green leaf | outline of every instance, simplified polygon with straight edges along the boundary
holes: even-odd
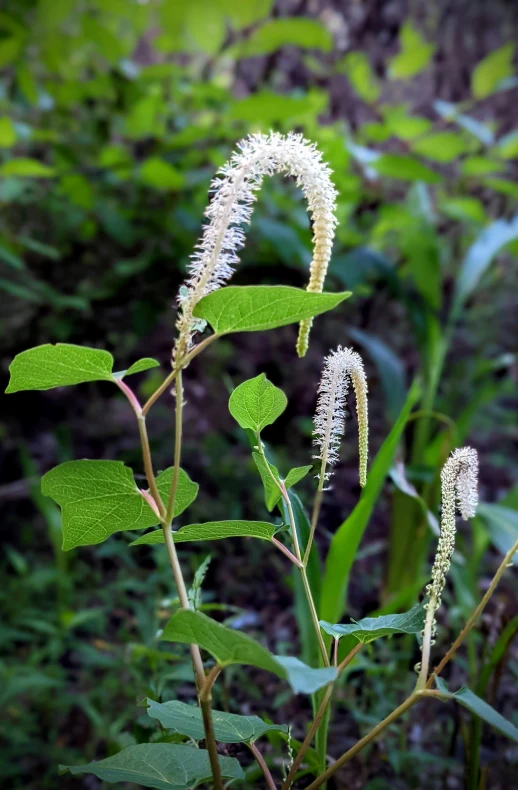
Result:
[[[317,49],[324,52],[330,52],[333,47],[333,39],[331,33],[320,23],[311,19],[299,17],[286,17],[270,20],[255,29],[247,39],[227,52],[237,57],[249,57],[269,54],[287,45],[308,49]]]
[[[420,633],[424,625],[425,611],[420,603],[409,611],[401,614],[392,614],[376,617],[367,617],[357,622],[353,620],[348,625],[336,624],[331,624],[325,621],[320,621],[321,628],[336,639],[352,635],[361,643],[367,643],[384,636],[390,636],[397,633],[412,634]]]
[[[452,198],[442,201],[440,205],[441,210],[444,214],[452,219],[459,221],[466,221],[474,222],[478,224],[484,224],[487,218],[485,210],[481,201],[477,198],[466,196],[464,197]]]
[[[322,589],[321,603],[319,611],[321,617],[329,622],[336,622],[341,616],[346,605],[349,574],[362,538],[391,466],[411,411],[419,396],[419,387],[414,383],[411,387],[402,410],[390,433],[382,445],[370,468],[367,483],[363,490],[359,501],[348,518],[341,525],[333,537],[328,554]]]
[[[239,0],[218,0],[218,5],[224,12],[228,16],[233,27],[239,29],[243,27],[247,27],[269,15],[275,0],[250,0],[246,4]]]
[[[0,118],[0,147],[8,148],[14,145],[17,137],[15,128],[10,118],[4,116]]]
[[[256,433],[261,431],[265,427],[273,423],[283,412],[287,405],[287,399],[284,393],[267,379],[263,372],[256,377],[240,384],[232,393],[229,400],[229,410],[231,414],[243,429],[250,429]]]
[[[349,52],[337,65],[337,70],[346,74],[352,86],[358,95],[366,102],[374,102],[379,98],[380,92],[380,88],[367,56],[364,52],[358,51],[354,52]]]
[[[306,466],[294,468],[288,472],[284,482],[286,489],[288,489],[295,485],[301,480],[313,469],[313,465],[308,465]]]
[[[77,766],[59,766],[62,772],[68,771],[72,774],[90,773],[107,782],[127,782],[161,790],[168,790],[175,788],[186,790],[204,781],[209,781],[212,777],[208,751],[183,744],[148,743],[127,747],[115,755],[106,759]],[[243,779],[244,775],[237,759],[228,757],[219,757],[222,775],[230,779]]]
[[[512,547],[518,539],[518,511],[512,508],[499,504],[495,504],[481,503],[477,508],[477,516],[483,520],[492,543],[505,555]],[[518,551],[514,557],[514,561],[518,561]]]
[[[145,184],[158,190],[176,190],[183,186],[184,182],[184,177],[179,171],[167,162],[157,157],[150,157],[144,161],[140,168],[140,180]]]
[[[421,72],[428,64],[434,52],[434,45],[427,42],[409,20],[408,21],[403,24],[400,34],[400,52],[391,59],[389,67],[389,77],[392,79],[407,79]]]
[[[198,741],[205,738],[201,708],[175,700],[163,703],[159,703],[147,698],[147,712],[150,717],[158,720],[163,727],[177,732]],[[287,732],[289,728],[285,725],[268,724],[256,716],[245,716],[212,710],[212,715],[216,741],[224,743],[232,743],[253,742],[269,731],[282,732]]]
[[[410,156],[393,154],[384,154],[370,164],[380,175],[382,175],[406,181],[422,181],[426,183],[435,183],[440,181],[440,176],[417,160]]]
[[[20,38],[13,36],[7,38],[3,38],[0,42],[0,70],[12,63],[16,59],[21,48],[22,42]]]
[[[481,278],[498,252],[506,245],[518,238],[518,214],[512,220],[499,219],[484,228],[467,252],[462,264],[457,278],[454,301],[454,309],[457,313],[476,288]]]
[[[25,390],[44,390],[56,387],[101,380],[112,380],[113,357],[110,353],[104,350],[59,343],[55,345],[49,344],[42,345],[22,352],[16,356],[10,366],[11,379],[5,392],[10,393]]]
[[[513,43],[508,43],[499,48],[488,55],[479,62],[473,71],[471,81],[471,88],[473,96],[478,99],[482,99],[490,95],[497,90],[500,83],[508,77],[512,76],[513,72],[513,68],[512,61],[515,47]]]
[[[518,130],[514,130],[500,139],[496,147],[495,152],[500,158],[507,159],[514,159],[518,158]]]
[[[102,542],[115,532],[148,528],[157,524],[158,518],[135,484],[132,471],[121,462],[109,461],[79,460],[64,463],[45,474],[42,479],[42,492],[56,501],[62,510],[63,538],[63,550],[69,550],[81,545],[92,545]],[[180,470],[175,508],[175,515],[179,515],[196,497],[198,486],[192,482],[184,471]],[[172,468],[157,476],[157,485],[163,498],[167,500],[171,484]]]
[[[152,358],[142,358],[136,362],[131,365],[127,370],[119,373],[113,373],[114,377],[118,378],[122,378],[130,375],[142,372],[154,368],[159,367],[160,363],[156,360]]]
[[[220,521],[186,525],[179,530],[173,533],[174,543],[198,541],[213,540],[235,537],[252,537],[264,540],[270,541],[275,534],[279,530],[279,526],[267,522],[257,521],[237,520],[233,521]],[[164,543],[163,531],[161,529],[144,535],[129,545],[155,545]]]
[[[241,664],[253,666],[266,670],[288,681],[295,693],[312,693],[336,679],[336,669],[332,667],[315,669],[307,666],[295,658],[275,656],[246,634],[236,631],[212,620],[199,612],[181,610],[175,613],[164,629],[161,639],[167,641],[196,644],[211,654],[218,664],[224,667],[234,664]]]
[[[350,296],[350,291],[336,294],[326,293],[312,293],[288,286],[229,286],[218,290],[204,297],[196,306],[193,312],[195,317],[205,319],[217,334],[244,331],[257,331],[275,328],[297,322],[320,314],[334,308]]]
[[[30,177],[37,178],[47,178],[55,175],[55,169],[34,159],[28,158],[15,158],[4,163],[0,168],[0,176],[6,176]]]
[[[477,156],[466,158],[461,164],[460,169],[463,175],[474,176],[483,175],[499,172],[505,169],[505,165],[501,162],[494,161],[485,157]]]
[[[516,743],[518,743],[518,728],[516,727],[482,699],[476,695],[468,687],[463,687],[456,692],[450,692],[444,680],[440,677],[436,677],[436,683],[437,687],[443,696],[457,702],[474,714],[484,720],[498,731]]]
[[[63,550],[69,550],[81,545],[93,545],[101,542],[117,531],[146,528],[157,524],[157,518],[135,484],[132,471],[121,462],[107,461],[80,460],[67,462],[53,469],[42,477],[42,492],[56,501],[62,509],[63,535]]]
[[[265,503],[268,512],[272,511],[282,495],[281,491],[272,478],[272,474],[280,484],[280,476],[276,467],[268,461],[265,461],[259,452],[253,452],[252,456],[261,477],[264,489]]]
[[[466,151],[466,144],[464,140],[460,135],[450,131],[444,131],[429,135],[413,142],[411,147],[413,151],[434,161],[445,163],[451,162],[461,154]]]
[[[39,346],[22,352],[16,356],[10,366],[11,377],[6,392],[10,393],[26,390],[42,390],[100,380],[111,381],[158,366],[159,362],[150,358],[144,358],[132,364],[128,370],[116,373],[112,372],[114,360],[108,351],[69,344],[56,343]]]
[[[196,499],[199,489],[199,485],[191,480],[185,471],[180,468],[178,478],[173,517],[175,518],[181,514]],[[167,503],[171,489],[174,467],[170,467],[160,472],[156,477],[156,485],[163,501]]]
[[[518,200],[518,184],[509,180],[497,178],[485,178],[483,183],[498,193],[511,197],[516,200]]]

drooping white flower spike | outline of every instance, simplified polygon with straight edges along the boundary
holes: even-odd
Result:
[[[455,545],[456,525],[456,509],[460,512],[462,519],[467,520],[475,516],[478,503],[478,457],[475,449],[468,447],[454,450],[446,462],[441,472],[442,507],[440,536],[431,575],[432,581],[426,588],[427,597],[424,606],[426,613],[425,626],[423,632],[422,659],[420,676],[418,682],[418,687],[424,687],[428,670],[430,650],[436,630],[435,614],[441,604],[441,598]]]
[[[202,297],[224,285],[233,273],[234,267],[239,261],[238,252],[245,243],[244,226],[250,223],[254,203],[264,177],[280,172],[295,178],[307,201],[313,224],[313,253],[308,290],[321,292],[329,261],[336,223],[335,212],[336,191],[331,181],[331,173],[314,144],[293,133],[286,135],[271,132],[267,135],[261,134],[251,135],[238,144],[238,149],[221,169],[212,183],[213,199],[204,213],[208,220],[189,266],[189,277],[180,294],[180,314],[177,325],[179,334],[174,353],[175,358],[180,358],[188,351],[196,325],[193,316],[194,307]],[[302,322],[297,349],[300,356],[305,353],[311,322]]]
[[[345,406],[350,380],[355,391],[359,439],[359,477],[362,488],[366,484],[368,452],[368,417],[367,382],[361,356],[349,348],[339,347],[325,358],[323,373],[318,390],[319,394],[314,422],[314,443],[320,450],[318,457],[321,461],[321,468],[319,476],[319,489],[323,488],[325,481],[329,479],[332,473],[332,468],[337,462],[340,443],[345,430]]]

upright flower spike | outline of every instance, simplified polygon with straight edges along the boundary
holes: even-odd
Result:
[[[196,326],[193,316],[194,307],[202,297],[224,285],[233,273],[235,265],[239,262],[238,252],[245,243],[244,226],[250,223],[254,203],[264,177],[280,172],[295,178],[307,201],[313,224],[313,253],[308,290],[321,291],[329,260],[336,222],[335,213],[336,191],[331,181],[331,172],[314,144],[293,133],[286,135],[271,132],[267,135],[255,134],[238,143],[238,149],[221,169],[211,185],[213,199],[204,213],[208,220],[189,265],[189,277],[180,294],[180,313],[177,325],[178,335],[173,356],[177,359],[183,357],[190,347]],[[297,348],[300,354],[306,350],[310,324],[303,322]]]
[[[475,449],[468,447],[454,450],[446,462],[441,472],[442,508],[440,534],[437,550],[431,574],[432,580],[426,588],[427,597],[424,607],[426,611],[425,626],[423,632],[422,657],[418,687],[423,688],[426,682],[431,648],[436,630],[435,614],[441,604],[441,598],[454,549],[456,532],[456,509],[460,512],[462,519],[467,520],[475,516],[478,500],[478,457]]]
[[[321,461],[321,468],[319,476],[319,489],[323,489],[324,482],[331,477],[332,468],[337,462],[340,443],[345,430],[345,406],[350,380],[355,391],[359,438],[359,471],[360,485],[365,487],[367,475],[368,445],[368,387],[362,360],[359,354],[348,348],[339,347],[325,358],[323,373],[318,390],[319,394],[314,422],[314,443],[320,450],[318,457]]]

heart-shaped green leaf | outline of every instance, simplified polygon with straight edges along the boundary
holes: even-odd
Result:
[[[316,316],[335,307],[350,296],[350,292],[334,294],[328,293],[312,293],[288,286],[229,286],[213,292],[201,299],[194,309],[194,316],[205,319],[217,334],[245,331],[257,331],[275,328]]]
[[[411,634],[420,633],[424,625],[425,610],[422,605],[418,604],[409,611],[401,614],[394,614],[376,617],[367,617],[357,622],[353,621],[349,624],[331,624],[325,621],[320,621],[321,628],[336,639],[351,635],[363,643],[367,643],[381,637],[388,636],[398,633]]]
[[[247,635],[218,623],[201,613],[188,610],[181,610],[175,613],[164,629],[161,639],[167,641],[196,644],[211,654],[222,667],[234,664],[243,664],[257,667],[268,671],[288,681],[295,693],[313,693],[335,679],[337,675],[336,668],[332,667],[315,669],[307,666],[297,658],[274,656],[264,647]]]
[[[186,790],[204,781],[209,781],[212,776],[208,751],[183,744],[149,743],[129,746],[110,758],[77,766],[59,766],[62,772],[68,771],[73,774],[91,773],[107,782],[129,782],[143,786],[160,790]],[[238,761],[234,758],[220,756],[219,760],[222,774],[227,779],[242,779],[244,775]]]
[[[135,484],[132,471],[121,462],[111,461],[79,460],[67,462],[49,471],[42,479],[42,492],[56,501],[62,509],[63,535],[63,549],[68,550],[83,545],[93,545],[104,541],[112,534],[119,531],[147,528],[158,524],[158,518]],[[177,495],[175,502],[175,515],[179,515],[197,497],[198,485],[192,482],[184,471],[180,470]],[[167,501],[172,477],[172,468],[157,476],[157,485],[163,498]]]
[[[10,381],[5,393],[12,393],[25,390],[46,390],[51,388],[101,380],[110,381],[160,365],[156,360],[145,358],[135,363],[126,371],[121,374],[113,374],[113,357],[108,351],[69,344],[58,343],[42,345],[22,352],[15,357],[10,366]]]
[[[252,537],[264,540],[270,541],[275,534],[279,530],[279,526],[265,522],[257,521],[236,520],[234,521],[206,522],[206,523],[186,525],[179,530],[173,533],[174,542],[176,543],[206,540],[216,540],[234,537]],[[154,545],[164,543],[164,537],[162,529],[160,529],[142,536],[129,545],[135,546],[140,545]]]
[[[229,411],[242,428],[259,432],[265,427],[273,423],[287,407],[287,399],[284,393],[267,379],[263,372],[256,377],[240,384],[232,393],[229,400]]]
[[[467,687],[463,687],[456,692],[450,692],[444,680],[440,677],[436,677],[436,685],[442,695],[448,699],[454,700],[485,721],[492,726],[498,731],[509,738],[516,743],[518,743],[518,728],[506,719],[486,702],[475,694]]]
[[[158,720],[164,728],[173,730],[196,740],[202,740],[205,736],[202,717],[200,708],[177,700],[163,703],[158,703],[148,698],[147,703],[147,712],[150,717]],[[256,716],[245,716],[212,710],[212,716],[216,740],[225,743],[251,742],[256,740],[268,731],[288,732],[287,725],[268,724]]]

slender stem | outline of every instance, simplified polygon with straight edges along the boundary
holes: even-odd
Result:
[[[248,745],[255,758],[263,773],[265,778],[267,788],[270,790],[276,790],[276,786],[271,773],[261,753],[257,747],[254,742],[250,742]]]
[[[145,415],[141,414],[138,418],[138,425],[142,449],[143,459],[145,472],[149,487],[150,492],[158,508],[161,518],[165,518],[166,510],[164,503],[157,487],[153,468],[149,442],[146,425]]]
[[[315,716],[315,718],[303,742],[286,779],[281,790],[288,790],[302,761],[304,756],[312,741],[329,704],[334,688],[334,684],[331,684],[326,691]],[[338,676],[352,660],[363,646],[363,643],[358,643],[337,667]],[[339,640],[335,640],[337,645]]]
[[[323,697],[314,719],[300,748],[296,756],[289,772],[282,786],[282,790],[288,790],[291,786],[304,757],[313,739],[327,708],[333,692],[333,685],[329,685]]]
[[[423,633],[421,666],[416,685],[416,690],[425,688],[428,676],[433,629],[435,614],[437,606],[437,600],[435,595],[431,595],[428,601],[428,604]]]
[[[116,383],[120,390],[124,393],[133,409],[137,419],[145,472],[151,495],[157,506],[160,518],[164,517],[166,512],[165,507],[157,487],[154,474],[149,442],[146,425],[145,416],[138,400],[133,392],[125,382],[116,378]]]
[[[217,333],[209,336],[198,344],[182,359],[181,364],[175,364],[174,368],[154,393],[150,397],[141,409],[145,416],[154,404],[167,389],[174,382],[179,371],[184,368],[202,351],[216,339],[221,336]]]
[[[291,502],[287,490],[283,481],[280,486],[280,489],[288,511],[293,543],[296,557],[302,564],[302,557],[299,544],[297,529]],[[301,568],[301,573],[306,570]],[[305,576],[305,572],[301,575]]]
[[[181,455],[183,391],[181,372],[178,371],[176,379],[176,397],[174,466],[171,490],[167,511],[162,518],[162,527],[166,546],[182,609],[190,609],[188,595],[172,533],[172,526]],[[200,648],[196,645],[191,643],[190,648],[193,664],[199,702],[202,713],[206,744],[213,777],[215,790],[223,790],[223,784],[213,724],[211,709],[211,696],[210,691],[213,681],[217,675],[213,674],[208,689]],[[147,463],[146,458],[149,453],[149,445],[148,441],[143,441],[144,462]],[[139,425],[145,429],[141,436],[147,440],[144,423],[139,416]]]
[[[200,690],[199,698],[203,701],[210,701],[211,698],[212,688],[217,678],[222,671],[223,667],[218,664],[215,664],[208,673],[205,679],[203,686]]]
[[[319,621],[307,575],[306,569],[302,563],[302,559],[294,514],[289,496],[283,481],[279,481],[272,472],[266,457],[259,431],[256,434],[258,449],[266,469],[267,469],[274,483],[281,493],[287,509],[291,533],[294,546],[295,555],[298,562],[308,605],[311,615],[315,631],[319,644],[325,666],[329,666],[330,664],[325,645],[321,632]]]
[[[319,623],[319,619],[314,602],[305,567],[301,567],[300,571],[310,611],[322,656],[325,667],[329,667],[330,663],[326,647],[322,635]]]
[[[175,436],[174,463],[172,481],[167,509],[166,520],[167,523],[171,522],[174,517],[174,509],[178,485],[181,457],[182,432],[183,416],[183,386],[181,369],[179,370],[176,379],[176,403]]]
[[[287,547],[274,537],[270,540],[281,552],[287,556],[290,561],[299,568],[303,567],[300,562]]]
[[[358,652],[362,649],[364,643],[359,642],[347,655],[340,663],[337,668],[339,675],[347,667],[356,656]]]
[[[315,790],[327,781],[330,777],[369,743],[390,724],[420,700],[424,696],[429,693],[421,691],[412,693],[405,701],[351,748],[330,766],[324,773],[308,786],[307,790]]]
[[[323,496],[323,483],[322,472],[321,474],[319,484],[315,498],[313,508],[310,533],[305,552],[303,560],[303,564],[306,566],[308,562],[311,549],[319,517]]]
[[[446,665],[451,659],[475,623],[487,604],[506,569],[511,565],[514,554],[518,551],[518,542],[517,540],[508,552],[507,552],[495,574],[488,589],[478,605],[475,609],[464,627],[439,664],[433,671],[426,683],[427,690],[433,685],[435,677],[438,676]]]
[[[167,389],[174,381],[178,372],[175,367],[157,389],[149,398],[144,405],[142,409],[143,414],[146,415],[150,409],[154,404]]]

